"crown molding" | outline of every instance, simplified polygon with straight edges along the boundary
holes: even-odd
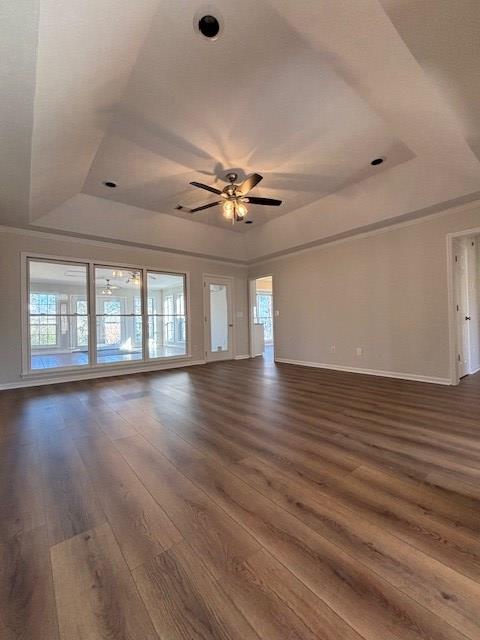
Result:
[[[472,194],[434,205],[394,218],[384,220],[323,238],[314,241],[246,261],[249,267],[254,267],[308,252],[316,249],[321,246],[336,244],[383,234],[397,229],[421,224],[430,220],[452,214],[471,210],[480,204],[480,190]]]
[[[231,266],[246,267],[248,261],[232,258],[230,259],[209,254],[198,253],[143,243],[102,237],[42,227],[42,228],[31,225],[25,226],[16,226],[4,224],[0,226],[0,232],[9,233],[15,233],[19,235],[32,236],[55,240],[69,239],[73,238],[80,243],[84,244],[100,246],[107,246],[114,248],[121,246],[132,248],[136,248],[211,261]]]
[[[336,244],[386,233],[401,228],[423,223],[435,218],[471,210],[480,203],[480,190],[471,194],[457,198],[396,217],[388,219],[315,240],[311,242],[255,258],[243,260],[187,251],[143,243],[102,237],[48,228],[41,228],[30,225],[0,225],[0,232],[54,239],[72,238],[81,243],[115,248],[119,246],[130,247],[212,261],[230,266],[251,268],[314,250],[321,246]],[[246,240],[249,234],[245,234]]]

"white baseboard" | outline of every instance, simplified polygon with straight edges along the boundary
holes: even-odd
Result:
[[[276,362],[331,370],[369,375],[382,377],[399,379],[445,385],[452,385],[450,378],[444,378],[427,376],[382,370],[377,370],[357,367],[353,367],[338,365],[281,358],[275,358]]]
[[[234,358],[234,360],[239,360],[248,359],[251,357],[248,355],[236,355]]]
[[[79,374],[69,372],[67,375],[56,375],[46,376],[41,373],[38,377],[34,374],[30,377],[10,383],[0,384],[0,391],[19,388],[38,386],[100,378],[135,374],[176,368],[193,366],[206,364],[206,360],[195,360],[191,361],[181,361],[164,363],[160,363],[148,366],[141,366],[124,369],[115,368],[98,370],[92,369]]]

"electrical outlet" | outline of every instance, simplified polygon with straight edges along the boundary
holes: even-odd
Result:
[[[279,310],[275,310],[275,317],[279,317],[280,315],[280,314]]]
[[[331,345],[330,347],[330,351],[331,353],[335,353],[336,349],[336,346],[335,345]]]
[[[356,350],[356,356],[362,356],[363,354],[363,348],[361,347],[357,347]]]

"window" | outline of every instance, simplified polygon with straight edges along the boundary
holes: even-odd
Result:
[[[83,366],[88,364],[88,325],[87,296],[87,265],[75,263],[30,259],[28,263],[28,288],[29,294],[28,317],[28,328],[30,369],[37,370],[74,366]]]
[[[97,339],[97,344],[99,343],[105,347],[111,347],[120,345],[122,338],[122,328],[121,317],[122,307],[121,300],[117,299],[103,299],[101,302],[103,309],[103,322],[100,323]]]
[[[152,300],[152,305],[148,304],[148,330],[149,334],[148,345],[148,353],[150,358],[170,357],[186,354],[186,326],[185,303],[186,290],[185,283],[185,275],[171,274],[149,271],[147,275],[147,297]]]
[[[135,329],[135,338],[136,344],[141,344],[142,342],[143,320],[141,308],[141,298],[137,296],[134,300],[136,318]],[[147,301],[148,303],[148,315],[151,315],[155,313],[154,308],[154,299],[149,297]]]
[[[143,334],[141,301],[142,279],[142,272],[138,270],[130,270],[118,267],[95,267],[96,320],[97,340],[97,364],[111,364],[139,360],[143,360]]]
[[[76,300],[76,311],[77,315],[76,322],[76,347],[88,347],[88,304],[87,300]]]
[[[30,296],[30,321],[31,345],[34,347],[57,346],[57,297],[55,294],[39,293],[32,293]]]
[[[148,358],[166,358],[187,355],[186,297],[186,275],[147,271],[141,268],[130,268],[38,258],[27,258],[26,335],[28,339],[25,362],[25,372],[64,367],[107,365],[143,361]]]

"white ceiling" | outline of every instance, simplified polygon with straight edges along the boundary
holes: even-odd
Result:
[[[398,32],[429,78],[456,114],[460,122],[466,139],[477,156],[480,157],[480,91],[479,72],[480,50],[480,4],[478,0],[382,0],[383,5]]]
[[[39,261],[31,261],[29,264],[29,276],[31,284],[42,283],[82,285],[86,291],[87,285],[87,271],[86,267],[79,264],[71,263],[54,263]]]
[[[157,12],[121,100],[112,110],[111,121],[92,165],[83,192],[151,210],[191,219],[191,214],[175,211],[178,202],[192,205],[219,200],[215,196],[188,186],[190,181],[199,180],[222,187],[227,169],[240,168],[242,176],[255,171],[264,175],[264,181],[254,194],[282,199],[285,203],[276,209],[251,205],[251,215],[257,225],[299,208],[345,186],[411,158],[413,154],[393,135],[391,129],[333,69],[324,56],[309,46],[293,28],[266,3],[245,0],[241,3],[218,2],[225,27],[219,39],[213,43],[194,33],[192,3],[165,3]],[[232,228],[216,208],[194,215],[197,221]],[[375,170],[369,160],[378,156],[388,156],[388,164]],[[119,184],[115,190],[101,184],[106,180],[113,180]],[[232,230],[241,231],[249,228],[239,223]],[[161,37],[165,33],[174,33],[175,37]]]
[[[480,164],[476,155],[480,138],[480,78],[478,74],[480,3],[476,0],[361,0],[272,0],[216,1],[208,6],[188,0],[76,0],[26,0],[2,9],[2,80],[8,89],[0,106],[0,223],[44,228],[238,260],[253,259],[375,224],[382,224],[476,195],[480,187]],[[243,174],[256,171],[265,175],[256,195],[279,197],[285,203],[279,208],[250,206],[255,225],[233,227],[246,232],[239,237],[215,208],[194,216],[176,211],[174,205],[208,202],[209,194],[187,186],[192,179],[223,187],[220,177],[231,167]],[[203,11],[220,14],[225,29],[216,42],[207,41],[193,30],[194,17]],[[375,170],[368,162],[376,156],[386,156],[386,162]],[[110,191],[101,184],[105,180],[116,180],[118,188]]]

